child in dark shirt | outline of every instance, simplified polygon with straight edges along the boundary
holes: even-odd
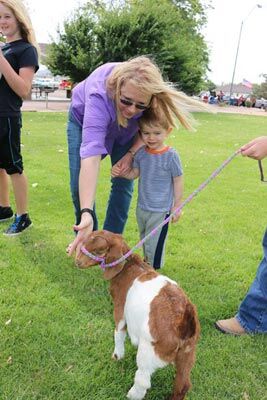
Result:
[[[31,91],[32,81],[34,74],[38,69],[38,56],[37,45],[30,19],[23,3],[19,0],[0,0],[0,33],[5,39],[5,45],[0,47],[0,222],[5,221],[13,217],[13,211],[10,206],[9,195],[9,188],[8,175],[10,176],[13,188],[16,205],[16,212],[14,221],[4,234],[9,236],[13,236],[22,232],[32,224],[27,211],[28,203],[28,188],[27,179],[23,170],[23,163],[20,149],[21,145],[20,141],[21,131],[21,113],[22,99],[27,97]]]

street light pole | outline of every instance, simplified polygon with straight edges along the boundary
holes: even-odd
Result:
[[[239,50],[241,38],[243,27],[245,21],[251,14],[254,10],[256,8],[262,8],[262,5],[260,4],[256,4],[251,10],[248,14],[241,22],[237,47],[236,53],[234,66],[232,78],[230,88],[230,92],[229,101],[231,101],[231,97],[233,93],[233,87],[235,74],[237,62]]]

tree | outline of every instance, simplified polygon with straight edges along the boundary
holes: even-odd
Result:
[[[85,79],[89,72],[93,70],[96,66],[96,57],[95,53],[96,45],[96,36],[95,34],[96,24],[93,17],[89,13],[85,13],[78,11],[71,21],[65,21],[64,26],[64,32],[59,32],[59,42],[51,44],[49,49],[47,63],[52,72],[56,75],[65,75],[70,77],[73,82],[77,82]]]
[[[209,80],[204,81],[202,85],[202,90],[203,90],[207,91],[212,92],[216,90],[216,84],[212,81],[208,79]]]
[[[262,98],[267,99],[267,74],[262,74],[261,76],[266,80],[259,85],[254,84],[253,87],[253,95],[257,98]]]
[[[71,20],[65,21],[64,32],[59,32],[59,42],[52,44],[48,61],[49,67],[54,73],[68,75],[75,82],[82,80],[99,65],[111,61],[123,61],[135,56],[143,54],[152,56],[159,65],[166,79],[176,83],[180,89],[190,94],[199,91],[208,63],[208,51],[202,35],[198,32],[205,20],[205,14],[199,0],[184,0],[178,1],[162,0],[158,2],[151,0],[126,0],[114,3],[110,6],[106,6],[104,2],[92,2],[81,8],[76,12]]]
[[[193,30],[194,31],[199,31],[205,25],[207,21],[206,12],[211,6],[210,4],[210,0],[205,0],[205,3],[203,3],[199,0],[170,0],[178,9],[183,21],[186,21],[186,28],[189,32]]]

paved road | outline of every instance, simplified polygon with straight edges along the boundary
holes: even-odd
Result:
[[[68,111],[70,103],[70,99],[66,98],[66,90],[56,90],[56,91],[47,95],[46,98],[44,94],[42,97],[36,97],[35,93],[32,96],[32,100],[26,100],[23,102],[22,111],[37,111],[50,112],[48,111],[55,112],[64,112]]]
[[[65,101],[50,100],[46,101],[44,100],[24,101],[22,108],[22,111],[30,111],[49,112],[67,112],[69,108],[70,102],[71,101]]]
[[[215,107],[216,111],[222,113],[228,113],[239,114],[250,115],[267,117],[267,111],[266,111],[262,109],[255,108],[251,108],[240,106],[242,107],[232,106],[220,106],[214,105],[211,107]]]

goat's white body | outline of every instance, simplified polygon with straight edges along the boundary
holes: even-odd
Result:
[[[148,326],[149,319],[150,305],[153,300],[158,294],[161,289],[165,286],[167,282],[176,283],[165,276],[160,275],[149,281],[142,282],[137,279],[135,279],[127,294],[124,311],[124,314],[127,325],[127,330],[130,338],[133,345],[138,346],[141,337],[149,342],[153,340],[149,331],[149,324]]]

